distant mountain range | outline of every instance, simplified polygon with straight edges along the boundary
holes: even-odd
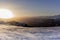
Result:
[[[45,16],[35,17],[31,17],[27,18],[27,17],[23,19],[20,18],[20,21],[16,22],[17,21],[12,21],[8,22],[0,21],[0,24],[5,24],[17,26],[30,27],[49,27],[56,26],[60,26],[60,15],[55,15],[57,16]]]

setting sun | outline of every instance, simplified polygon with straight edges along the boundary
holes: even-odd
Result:
[[[14,16],[12,12],[10,10],[6,9],[0,9],[0,18],[8,18],[6,19],[11,18],[15,17]]]

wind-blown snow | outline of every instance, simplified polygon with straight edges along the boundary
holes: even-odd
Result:
[[[7,25],[0,25],[0,40],[60,40],[60,27],[35,27],[31,28],[27,27],[20,27]]]

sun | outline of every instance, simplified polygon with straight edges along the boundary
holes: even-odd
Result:
[[[8,18],[6,19],[11,18],[15,17],[14,16],[12,12],[13,11],[11,11],[7,9],[0,9],[0,18]]]

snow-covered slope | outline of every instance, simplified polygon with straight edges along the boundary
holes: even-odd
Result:
[[[60,27],[36,27],[38,28],[34,27],[32,28],[26,27],[20,27],[7,25],[0,25],[0,40],[60,40]]]

